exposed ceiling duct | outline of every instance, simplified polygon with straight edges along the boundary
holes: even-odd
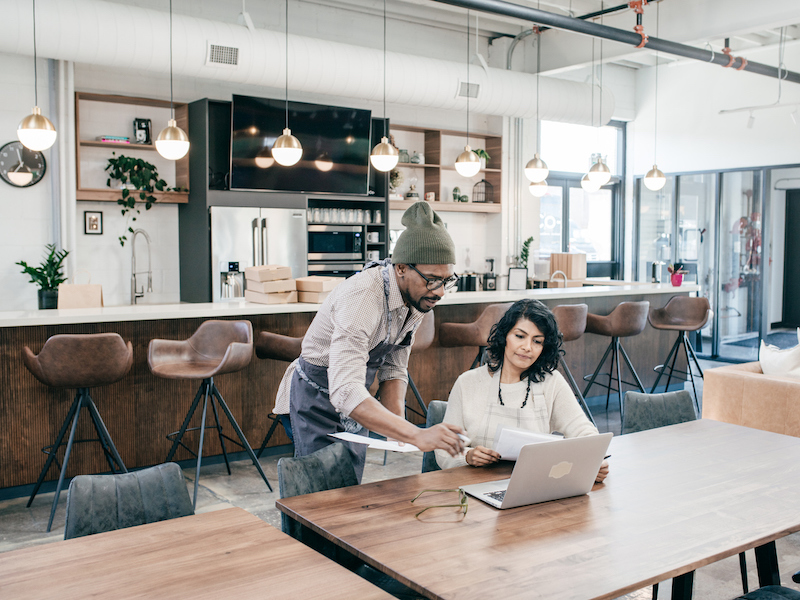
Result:
[[[37,10],[38,54],[43,57],[116,68],[165,73],[169,72],[169,20],[166,12],[96,0],[39,0]],[[284,32],[258,29],[251,32],[245,26],[174,14],[174,72],[177,77],[201,78],[282,89],[284,84]],[[289,89],[305,93],[378,101],[382,96],[383,51],[289,34]],[[466,79],[466,64],[389,51],[386,56],[387,69],[392,75],[386,82],[386,100],[391,103],[450,110],[466,110],[466,97],[460,93],[460,83]],[[522,118],[536,117],[536,74],[472,66],[469,80],[481,90],[477,97],[470,100],[470,109],[476,113]],[[612,92],[603,90],[602,115],[592,115],[592,85],[541,76],[539,115],[542,119],[588,125],[608,122],[613,113],[614,103]],[[32,33],[28,7],[14,0],[0,0],[0,52],[32,55]],[[212,45],[216,47],[216,59],[209,60]],[[233,53],[238,64],[231,65]]]

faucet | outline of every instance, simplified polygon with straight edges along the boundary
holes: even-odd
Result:
[[[565,273],[561,270],[557,270],[551,274],[550,281],[552,282],[557,275],[560,274],[563,276],[564,280],[564,287],[566,288],[568,283],[568,279]]]
[[[139,293],[137,290],[137,275],[146,273],[148,277],[147,282],[147,293],[153,293],[152,282],[151,240],[145,229],[136,229],[133,233],[131,241],[131,249],[132,253],[131,262],[131,305],[136,304],[137,299],[144,297],[145,292],[144,285]],[[136,260],[135,245],[136,239],[139,234],[143,235],[146,241],[148,256],[148,271],[136,272]]]

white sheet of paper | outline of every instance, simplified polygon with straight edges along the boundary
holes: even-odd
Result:
[[[499,425],[496,432],[494,444],[494,448],[501,456],[502,460],[516,461],[523,446],[528,444],[554,441],[564,439],[561,435],[537,433],[520,429],[505,427]]]
[[[408,443],[401,445],[396,441],[392,441],[382,440],[356,434],[344,432],[333,434],[327,434],[331,437],[354,443],[364,444],[371,448],[382,450],[387,450],[397,452],[408,452],[419,451],[418,447]]]

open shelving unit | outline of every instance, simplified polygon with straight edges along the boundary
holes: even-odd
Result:
[[[169,186],[189,189],[189,155],[177,161],[169,161],[151,153],[156,151],[153,143],[147,144],[106,142],[93,139],[99,135],[119,135],[132,136],[132,114],[139,118],[150,118],[153,124],[152,138],[156,137],[159,127],[166,125],[171,105],[169,101],[126,96],[76,92],[75,97],[76,162],[77,200],[116,202],[121,196],[121,190],[103,186],[107,177],[104,168],[111,151],[133,156],[144,152],[147,162],[152,162],[157,168],[161,177],[167,181]],[[158,203],[188,203],[189,191],[154,192]],[[175,103],[175,120],[184,131],[188,131],[188,109],[185,104]],[[96,149],[109,150],[108,154]]]
[[[470,133],[470,144],[472,148],[484,148],[490,156],[488,164],[475,177],[467,179],[457,174],[454,165],[456,157],[463,149],[466,133],[460,131],[391,124],[390,132],[396,136],[398,145],[411,153],[422,147],[424,156],[424,163],[399,163],[396,168],[405,174],[422,179],[423,187],[419,192],[420,199],[424,199],[426,194],[433,192],[435,196],[434,204],[437,210],[454,212],[501,213],[502,172],[502,136],[494,135]],[[472,187],[482,179],[492,186],[493,194],[493,202],[472,202],[472,198],[467,202],[449,202],[442,199],[452,197],[452,188],[458,186],[468,197],[472,192]],[[411,205],[412,201],[391,200],[390,209],[402,210]],[[404,148],[407,143],[411,148]]]

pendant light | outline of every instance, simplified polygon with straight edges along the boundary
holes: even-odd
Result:
[[[169,160],[177,160],[184,157],[188,152],[190,144],[187,134],[182,129],[178,127],[174,115],[173,76],[173,67],[172,48],[173,44],[172,7],[172,0],[170,0],[169,8],[170,22],[170,97],[171,117],[168,121],[167,127],[162,130],[157,137],[155,143],[156,149],[161,156]]]
[[[284,166],[292,166],[296,164],[302,156],[303,151],[302,146],[297,138],[291,134],[291,131],[288,126],[288,17],[288,0],[285,3],[286,21],[285,42],[286,46],[285,85],[285,127],[282,135],[278,137],[272,148],[272,155],[276,162]]]
[[[595,182],[590,179],[588,173],[582,177],[580,184],[583,190],[587,192],[592,193],[599,191],[601,184]]]
[[[592,166],[588,172],[588,176],[590,180],[596,183],[600,186],[607,184],[610,180],[611,174],[601,155],[600,155],[597,160]]]
[[[587,174],[590,181],[594,184],[598,186],[598,189],[609,182],[611,177],[610,171],[603,159],[602,153],[598,153],[596,162],[592,166]],[[600,85],[599,96],[599,122],[598,127],[602,127],[602,106],[603,84],[603,41],[601,38],[600,43],[600,77],[599,81]],[[601,1],[601,12],[605,6]]]
[[[469,42],[470,30],[470,12],[468,9],[467,14],[467,110],[467,120],[466,139],[467,143],[463,152],[459,154],[455,162],[455,168],[458,173],[465,177],[471,177],[477,174],[481,169],[480,159],[472,149],[469,144],[469,112],[470,90],[470,77],[469,73],[470,59],[470,46]]]
[[[371,153],[370,160],[373,167],[377,170],[383,172],[387,172],[391,170],[398,164],[399,158],[399,151],[393,146],[389,142],[387,135],[386,108],[386,29],[386,0],[383,0],[383,38],[384,48],[383,81],[383,105],[384,133],[379,144],[374,147]]]
[[[526,165],[524,171],[525,175],[529,181],[536,183],[545,181],[549,173],[549,169],[546,163],[540,157],[538,152],[540,135],[539,129],[540,125],[539,116],[539,95],[540,73],[541,65],[540,61],[541,47],[541,32],[537,25],[537,61],[536,84],[536,105],[537,151],[534,156]],[[533,186],[530,186],[530,190],[535,196],[540,197],[533,190]]]
[[[35,0],[33,0],[33,38],[34,60],[34,89],[35,103],[31,114],[22,119],[17,130],[18,139],[24,146],[34,151],[42,151],[51,147],[55,142],[57,135],[55,128],[49,119],[42,115],[38,103],[38,83],[36,37],[36,9]]]
[[[656,52],[655,79],[654,114],[654,162],[653,167],[646,175],[643,181],[645,187],[652,191],[659,191],[666,185],[666,178],[663,172],[659,169],[655,163],[657,152],[657,118],[658,96],[658,52]],[[658,37],[659,17],[660,2],[656,8],[656,37]]]
[[[537,182],[534,182],[529,185],[529,190],[532,195],[538,198],[543,197],[547,192],[548,186],[546,181],[541,181]]]

